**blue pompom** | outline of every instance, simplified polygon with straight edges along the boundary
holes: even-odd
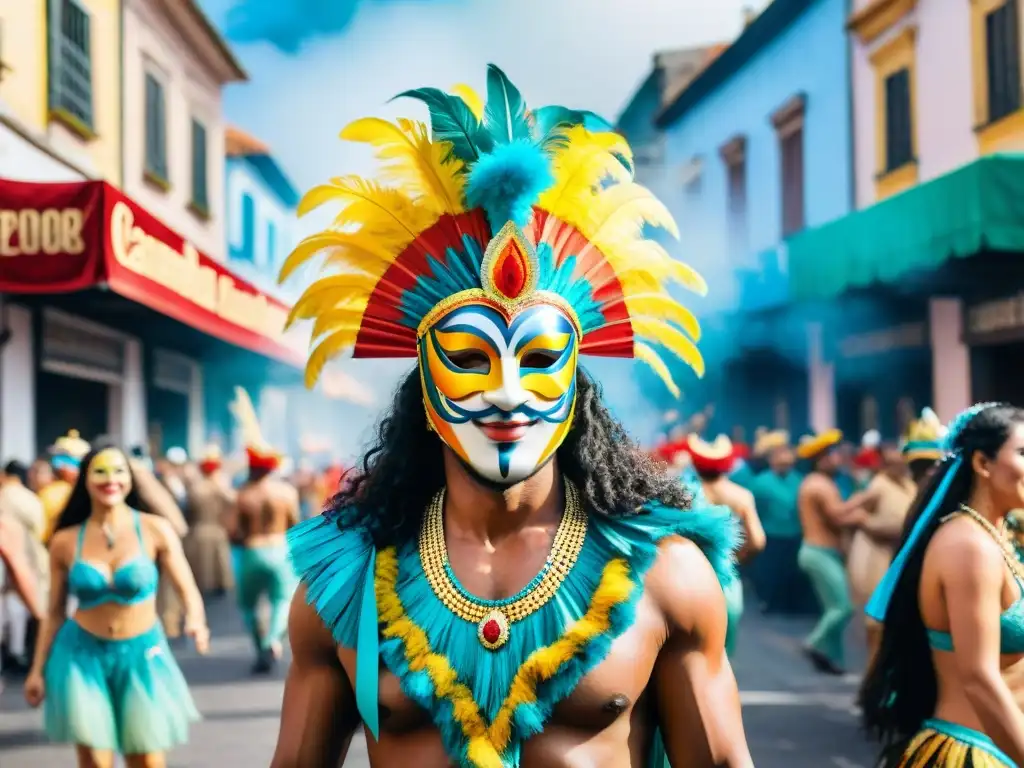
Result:
[[[466,204],[471,208],[483,208],[494,233],[511,220],[519,227],[525,227],[530,219],[532,207],[543,192],[554,183],[548,157],[541,148],[529,141],[514,141],[508,144],[498,146],[490,153],[482,156],[472,168],[468,176],[465,191]]]

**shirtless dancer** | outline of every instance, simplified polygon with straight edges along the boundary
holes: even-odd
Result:
[[[367,245],[333,251],[338,267],[361,270],[316,281],[294,307],[297,317],[315,316],[324,344],[313,351],[306,377],[314,381],[325,359],[350,348],[356,356],[418,357],[419,366],[404,379],[359,472],[326,513],[289,532],[290,553],[303,582],[291,608],[290,631],[292,654],[273,768],[339,765],[356,730],[365,730],[371,767],[629,768],[672,766],[746,768],[752,765],[742,728],[737,686],[724,651],[727,611],[720,581],[731,582],[735,525],[726,511],[692,510],[681,483],[640,452],[605,408],[591,379],[576,364],[580,351],[640,356],[669,380],[666,366],[639,336],[641,329],[700,368],[697,350],[668,319],[692,320],[661,286],[683,265],[644,245],[631,217],[658,204],[630,182],[628,145],[593,116],[555,106],[527,113],[516,88],[492,65],[485,121],[478,96],[463,86],[460,97],[425,88],[408,94],[431,101],[439,146],[421,148],[428,134],[414,122],[401,123],[415,138],[417,163],[390,164],[388,181],[401,182],[400,227],[358,203],[340,215],[347,225],[307,238],[287,262],[293,267],[338,237]],[[371,141],[404,129],[365,119],[344,130],[345,137]],[[617,222],[615,239],[598,248],[588,238],[605,219]],[[470,135],[451,132],[450,109]],[[307,200],[329,199],[328,187],[318,187]],[[400,145],[388,138],[387,157]],[[571,126],[585,120],[593,131]]]
[[[294,486],[273,476],[281,462],[281,456],[266,445],[255,422],[255,412],[246,393],[238,387],[235,411],[242,422],[247,441],[248,478],[238,491],[235,505],[227,509],[225,528],[230,539],[238,545],[236,560],[236,586],[239,605],[256,650],[257,657],[253,667],[254,674],[270,672],[282,655],[282,641],[287,631],[288,609],[297,581],[289,561],[285,533],[299,521],[299,496]],[[268,619],[264,628],[256,615],[263,597],[269,605]]]
[[[236,493],[223,473],[223,460],[220,449],[209,445],[198,462],[199,476],[187,484],[187,504],[190,516],[191,530],[183,543],[185,551],[200,590],[205,594],[221,595],[232,587],[234,581],[229,542],[223,522],[231,516],[231,509],[236,501]]]
[[[728,507],[742,526],[744,537],[743,544],[737,556],[741,564],[748,563],[765,548],[766,538],[756,509],[753,494],[730,479],[727,474],[732,471],[737,459],[733,444],[726,436],[720,435],[713,444],[708,444],[692,433],[687,440],[688,451],[695,471],[700,479],[705,498],[710,504]],[[726,641],[726,652],[731,656],[734,652],[739,623],[743,612],[743,594],[742,583],[738,579],[725,591],[728,614],[728,629]]]
[[[801,483],[798,498],[798,506],[803,538],[798,557],[798,566],[806,573],[819,600],[823,613],[817,624],[805,641],[804,652],[818,671],[838,675],[845,674],[843,634],[853,612],[841,543],[844,529],[858,526],[866,520],[866,514],[860,507],[868,498],[867,493],[857,493],[844,502],[834,477],[840,466],[836,448],[842,442],[842,432],[831,430],[817,436],[803,440],[797,450],[798,457],[811,463],[813,469]]]

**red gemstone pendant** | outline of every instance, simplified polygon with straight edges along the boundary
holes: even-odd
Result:
[[[482,645],[489,650],[496,650],[501,647],[507,642],[509,634],[509,623],[507,617],[499,610],[493,610],[484,617],[478,624],[478,637]]]

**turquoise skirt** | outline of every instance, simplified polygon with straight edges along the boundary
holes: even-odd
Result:
[[[57,633],[45,669],[46,696],[44,706],[44,723],[47,736],[54,742],[78,744],[101,750],[110,750],[126,755],[164,752],[188,741],[189,724],[200,719],[185,680],[172,654],[159,624],[137,637],[118,640],[105,639],[89,633],[72,620],[67,620]]]

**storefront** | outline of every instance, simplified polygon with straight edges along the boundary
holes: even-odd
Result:
[[[991,155],[818,228],[805,231],[789,241],[790,292],[794,300],[823,306],[825,329],[842,327],[848,318],[843,309],[849,301],[866,299],[879,308],[877,325],[886,332],[866,339],[867,347],[888,346],[887,351],[855,356],[863,362],[836,360],[837,390],[843,365],[861,381],[860,390],[841,393],[840,423],[859,429],[877,415],[880,425],[931,404],[942,419],[950,419],[974,400],[1006,396],[1020,401],[1014,389],[1024,345],[1024,322],[1017,317],[1019,299],[1007,298],[1005,286],[1014,288],[1024,281],[1024,155]]]
[[[258,390],[266,381],[297,383],[307,340],[283,330],[289,308],[243,281],[108,184],[96,181],[46,184],[5,181],[0,184],[0,286],[4,344],[0,362],[0,455],[30,458],[71,427],[89,438],[106,432],[127,445],[148,445],[158,452],[176,444],[198,452],[207,438],[206,414],[210,398],[204,383],[207,371],[228,390],[238,383]]]

